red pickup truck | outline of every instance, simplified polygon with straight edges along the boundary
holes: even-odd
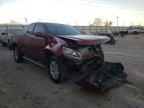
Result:
[[[24,58],[26,58],[38,64],[48,67],[49,75],[52,80],[56,83],[59,83],[63,81],[67,76],[69,71],[73,66],[77,69],[82,72],[88,71],[89,69],[96,68],[102,64],[104,60],[104,55],[102,50],[101,45],[110,40],[108,37],[102,36],[83,35],[77,30],[73,27],[68,25],[63,24],[51,23],[47,23],[37,22],[29,25],[25,33],[24,34],[16,35],[12,37],[12,41],[14,56],[15,61],[19,63],[20,62],[22,62]]]

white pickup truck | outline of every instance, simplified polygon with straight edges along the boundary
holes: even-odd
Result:
[[[12,35],[23,33],[24,33],[24,29],[18,28],[9,28],[9,29],[4,31],[4,32],[1,33],[1,38],[0,36],[1,40],[1,42],[4,46],[8,46],[11,50],[11,45],[12,47],[11,43],[11,39]]]
[[[128,33],[135,34],[144,33],[144,28],[142,27],[129,27],[128,29]]]
[[[128,33],[132,34],[136,34],[140,33],[140,30],[137,28],[129,28],[128,31]]]

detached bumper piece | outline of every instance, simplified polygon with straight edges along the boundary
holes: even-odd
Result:
[[[108,62],[104,62],[101,67],[100,66],[97,70],[89,71],[88,71],[82,75],[80,79],[77,82],[76,80],[76,84],[80,85],[82,88],[88,91],[97,91],[103,93],[111,89],[112,88],[119,86],[122,84],[129,82],[126,80],[127,76],[127,75],[124,71],[124,66],[120,63],[114,63]]]

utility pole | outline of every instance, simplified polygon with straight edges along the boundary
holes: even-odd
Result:
[[[118,16],[116,17],[117,21],[117,30],[115,31],[119,32],[118,25],[118,21],[119,17]]]
[[[118,26],[118,21],[119,17],[116,17],[117,21],[117,28]]]
[[[25,19],[26,26],[27,24],[27,18],[23,18]]]

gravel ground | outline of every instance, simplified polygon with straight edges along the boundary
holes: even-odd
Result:
[[[128,74],[128,80],[132,82],[132,84],[126,84],[119,87],[115,88],[104,94],[92,93],[87,92],[82,89],[73,82],[80,76],[77,72],[71,73],[71,76],[68,81],[64,83],[59,85],[52,82],[48,76],[47,70],[40,67],[27,61],[20,64],[15,63],[13,59],[13,53],[7,48],[0,46],[0,108],[144,108],[144,72],[143,68],[144,64],[144,34],[140,34],[138,35],[128,35],[124,37],[116,37],[117,43],[116,45],[105,45],[104,48],[105,58],[107,61],[120,62],[124,63],[126,73]]]

